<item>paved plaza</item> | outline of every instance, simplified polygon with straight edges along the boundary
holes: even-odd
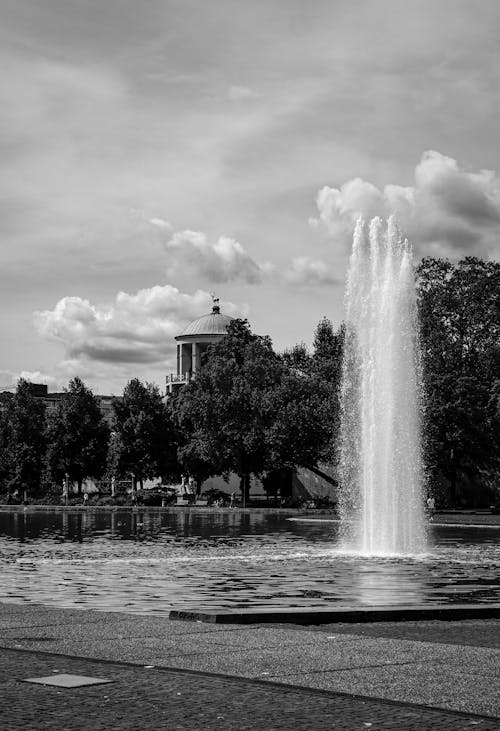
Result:
[[[323,625],[318,627],[213,625],[134,615],[0,603],[0,696],[1,728],[10,731],[21,729],[190,729],[412,729],[500,729],[500,624],[497,620]],[[63,673],[113,681],[102,685],[69,688],[26,683],[29,678],[45,678]]]

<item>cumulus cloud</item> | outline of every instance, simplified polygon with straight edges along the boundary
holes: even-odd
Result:
[[[209,242],[205,233],[197,231],[187,230],[175,232],[168,222],[160,218],[150,218],[149,223],[155,227],[161,237],[168,256],[167,267],[167,273],[171,278],[188,269],[210,282],[217,283],[238,280],[242,280],[250,284],[255,284],[260,282],[266,274],[266,265],[262,265],[256,262],[239,242],[232,238],[223,235],[213,243]]]
[[[239,242],[231,238],[222,236],[213,244],[209,242],[205,234],[197,231],[187,230],[175,232],[171,224],[162,218],[152,218],[147,221],[156,228],[167,254],[171,257],[167,265],[167,274],[172,277],[188,270],[214,283],[242,280],[249,284],[258,284],[264,281],[270,281],[276,284],[290,284],[304,286],[320,286],[338,282],[329,265],[321,260],[314,260],[307,256],[294,257],[285,269],[272,262],[258,262],[253,259]]]
[[[44,373],[38,370],[36,371],[29,371],[25,370],[18,372],[7,370],[0,370],[0,390],[3,389],[14,390],[19,380],[23,379],[33,383],[46,384],[52,389],[59,386],[59,381],[55,376]]]
[[[328,264],[321,260],[314,260],[306,256],[293,258],[291,266],[284,271],[284,280],[290,284],[301,286],[318,286],[335,284],[339,281]]]
[[[85,362],[91,361],[119,365],[130,363],[141,364],[161,364],[172,356],[175,350],[174,336],[178,334],[185,325],[211,308],[212,302],[210,293],[198,289],[192,296],[181,292],[173,286],[167,285],[140,290],[135,295],[119,291],[112,305],[97,306],[79,297],[63,297],[52,310],[34,312],[35,327],[41,336],[64,345],[68,372],[73,372]],[[246,307],[238,307],[230,302],[221,302],[224,313],[234,316],[246,315]]]
[[[309,221],[314,228],[324,227],[334,236],[341,238],[351,235],[354,221],[360,216],[370,218],[376,215],[387,218],[393,212],[419,254],[458,257],[467,254],[482,256],[492,256],[500,239],[500,179],[494,171],[486,170],[471,172],[460,167],[457,161],[434,151],[426,151],[415,169],[414,185],[406,187],[395,184],[386,185],[382,190],[369,182],[356,178],[345,183],[338,188],[324,187],[317,194],[318,217]]]

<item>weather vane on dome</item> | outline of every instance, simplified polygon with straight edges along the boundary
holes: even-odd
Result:
[[[213,306],[212,311],[217,314],[220,310],[219,303],[219,298],[215,296],[215,292],[211,292],[212,302],[213,300]]]

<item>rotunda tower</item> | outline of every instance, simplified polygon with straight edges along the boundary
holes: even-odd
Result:
[[[171,394],[175,389],[184,385],[196,376],[197,371],[202,367],[204,357],[209,346],[218,342],[226,335],[227,328],[233,318],[220,312],[219,299],[214,297],[212,312],[201,316],[189,324],[175,339],[177,343],[177,373],[167,375],[166,383],[167,395]]]

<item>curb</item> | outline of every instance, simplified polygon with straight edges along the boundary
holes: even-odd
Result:
[[[473,604],[437,605],[389,607],[384,606],[361,608],[346,607],[333,609],[319,609],[315,610],[295,608],[260,610],[256,611],[246,610],[231,611],[189,610],[170,610],[169,620],[177,620],[221,624],[241,624],[288,623],[310,625],[318,624],[417,621],[439,620],[444,621],[455,621],[471,619],[500,619],[500,604],[487,604],[481,605]]]

